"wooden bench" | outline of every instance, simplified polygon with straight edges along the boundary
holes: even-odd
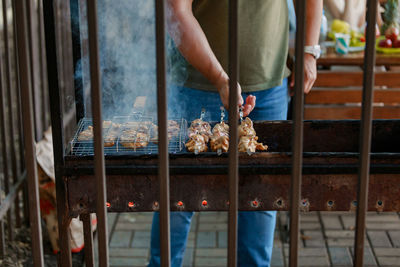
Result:
[[[305,114],[304,116],[306,120],[332,120],[355,119],[360,119],[361,115],[363,71],[348,72],[328,70],[318,72],[318,76],[314,87],[305,99]],[[396,71],[383,71],[375,74],[374,104],[373,119],[400,119],[400,72]]]

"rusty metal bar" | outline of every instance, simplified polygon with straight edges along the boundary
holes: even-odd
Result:
[[[230,132],[229,161],[229,188],[228,237],[228,266],[233,267],[237,266],[237,244],[238,204],[238,179],[239,181],[238,166],[239,162],[238,155],[238,110],[237,106],[238,100],[238,96],[237,92],[238,88],[239,63],[238,58],[238,0],[230,0],[229,3],[229,79],[229,118]]]
[[[98,41],[98,30],[97,7],[97,0],[87,0],[88,34],[89,34],[90,60],[91,93],[94,133],[94,157],[96,182],[97,196],[97,206],[99,255],[99,266],[108,266],[108,240],[107,221],[106,198],[106,188],[105,165],[102,129],[102,97],[101,84],[100,63]]]
[[[360,134],[360,165],[358,177],[358,189],[356,227],[356,232],[354,248],[355,256],[354,266],[360,267],[363,266],[364,250],[364,238],[366,226],[365,223],[368,204],[369,169],[370,165],[371,138],[372,132],[372,112],[374,81],[375,51],[375,29],[377,6],[377,0],[367,0],[367,21],[366,44],[364,55],[363,97],[362,106],[362,116]]]
[[[298,251],[299,229],[299,206],[301,195],[302,166],[303,140],[304,90],[304,55],[306,15],[306,1],[296,1],[296,17],[297,23],[295,55],[296,60],[295,65],[295,84],[294,107],[292,116],[293,120],[292,150],[292,176],[290,206],[290,236],[289,259],[289,266],[294,267],[298,266]]]
[[[30,73],[29,54],[26,48],[28,42],[26,14],[26,7],[22,1],[16,1],[16,7],[18,11],[16,14],[17,26],[18,44],[19,68],[22,98],[22,108],[24,132],[25,160],[27,167],[29,194],[30,222],[32,241],[32,247],[33,261],[35,266],[44,266],[41,228],[39,204],[39,196],[37,170],[35,150],[34,147],[34,129],[32,111],[32,97]]]
[[[10,188],[9,161],[8,147],[9,142],[8,142],[6,129],[7,127],[6,116],[5,87],[4,89],[3,77],[4,76],[0,75],[0,118],[1,136],[2,150],[3,168],[4,190],[5,194],[8,195]],[[12,219],[11,208],[7,213],[8,237],[11,242],[13,239],[13,230]],[[0,74],[3,73],[2,67],[3,68],[2,64],[0,64]]]
[[[170,266],[170,196],[169,173],[169,160],[168,149],[167,126],[167,118],[168,114],[167,103],[166,74],[166,62],[165,39],[165,11],[166,5],[165,0],[156,0],[156,47],[157,69],[157,102],[158,106],[157,110],[159,129],[158,127],[159,143],[159,155],[158,176],[160,180],[160,226],[161,266],[165,267]]]
[[[24,154],[23,137],[22,115],[21,102],[21,98],[19,72],[19,68],[17,43],[17,35],[16,17],[15,13],[16,13],[15,1],[11,1],[13,14],[13,30],[14,56],[13,61],[14,59],[15,83],[17,96],[16,96],[18,116],[18,135],[19,149],[18,153],[19,161],[19,175],[21,175],[25,170]],[[26,223],[29,221],[28,194],[28,189],[26,183],[23,190],[23,203],[24,203],[23,207],[24,219]]]
[[[55,18],[55,9],[54,0],[43,0],[43,4],[45,35],[46,52],[47,66],[52,66],[47,69],[48,73],[48,85],[50,101],[53,142],[54,163],[55,167],[56,190],[58,222],[60,231],[59,232],[59,239],[60,253],[58,256],[58,265],[67,267],[72,266],[71,251],[69,239],[69,226],[68,211],[66,191],[66,187],[62,176],[62,172],[61,168],[64,166],[63,123],[61,98],[60,93],[59,72],[57,58],[56,31]]]
[[[3,259],[6,253],[5,250],[5,245],[4,228],[4,223],[2,219],[0,219],[0,259]],[[0,200],[0,206],[1,204],[1,198]]]
[[[15,136],[14,131],[14,123],[13,100],[13,96],[12,94],[13,90],[11,82],[11,57],[9,47],[8,21],[7,10],[7,0],[2,0],[3,14],[3,33],[5,53],[6,77],[6,87],[8,103],[9,111],[8,115],[9,125],[8,129],[11,140],[10,145],[11,170],[13,181],[15,184],[18,180],[17,162],[15,144],[13,141]],[[21,225],[21,221],[19,202],[19,197],[17,194],[15,201],[14,209],[16,221],[16,226],[18,229]]]
[[[80,218],[83,223],[84,239],[85,248],[84,246],[85,261],[85,266],[90,267],[94,267],[94,258],[93,239],[92,226],[91,217],[90,213],[85,213],[80,215]]]

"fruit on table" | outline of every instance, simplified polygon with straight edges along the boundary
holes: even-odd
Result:
[[[400,48],[400,40],[395,40],[395,42],[393,42],[393,48]]]
[[[385,35],[386,39],[390,39],[392,42],[393,43],[398,39],[399,33],[399,29],[394,26],[392,26],[386,29],[388,30],[385,31]]]
[[[384,48],[391,48],[392,46],[392,41],[389,39],[384,39],[380,41],[378,45],[379,47]]]
[[[354,47],[357,46],[364,46],[365,44],[365,38],[363,34],[353,30],[351,30],[350,36],[351,36],[350,40],[350,44],[349,45]]]
[[[336,19],[332,21],[331,30],[332,32],[337,33],[349,34],[350,32],[350,26],[347,22]]]

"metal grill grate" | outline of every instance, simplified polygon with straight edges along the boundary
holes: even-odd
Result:
[[[150,126],[145,133],[149,139],[145,140],[149,143],[144,147],[135,147],[138,143],[134,137],[131,141],[121,141],[121,134],[126,130],[132,129],[128,124],[133,124],[138,123],[141,125],[145,124],[154,125],[152,117],[144,116],[140,114],[135,114],[130,116],[118,116],[114,117],[110,120],[106,120],[118,125],[117,130],[111,125],[108,127],[103,127],[103,139],[113,130],[116,132],[116,137],[113,146],[104,146],[104,151],[105,155],[138,154],[158,154],[158,142],[152,139],[153,136],[157,136],[157,128]],[[72,139],[69,143],[70,155],[77,156],[90,156],[94,155],[93,138],[87,141],[79,140],[79,135],[93,125],[93,122],[91,118],[82,118],[78,124],[78,127]],[[185,142],[187,134],[187,121],[182,118],[178,119],[170,119],[179,123],[179,133],[170,137],[168,148],[169,153],[177,153],[182,151],[185,147]],[[123,146],[129,143],[131,147]]]

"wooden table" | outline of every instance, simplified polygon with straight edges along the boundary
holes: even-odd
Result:
[[[364,52],[349,53],[345,55],[340,55],[336,53],[331,49],[328,49],[328,52],[324,54],[318,59],[317,64],[320,66],[346,65],[363,65]],[[388,54],[376,53],[376,65],[395,66],[400,66],[400,54]]]

